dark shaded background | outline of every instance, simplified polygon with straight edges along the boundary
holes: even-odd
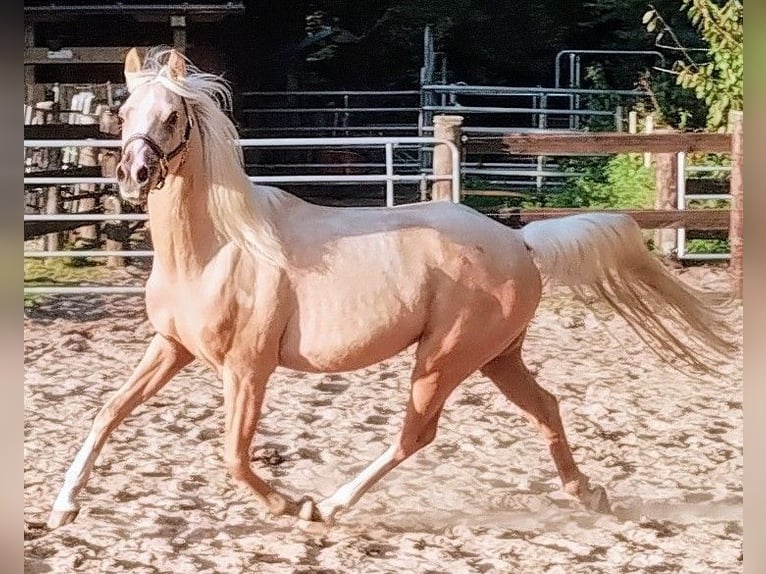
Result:
[[[563,49],[652,49],[654,39],[641,26],[641,17],[650,4],[643,0],[603,0],[591,3],[568,0],[518,0],[511,2],[484,0],[423,0],[416,2],[401,0],[298,0],[289,2],[257,0],[245,0],[245,15],[230,16],[217,23],[190,22],[187,27],[188,54],[201,68],[225,73],[238,89],[285,89],[289,70],[298,78],[300,89],[361,89],[417,87],[419,70],[423,62],[423,28],[430,23],[436,38],[436,48],[447,56],[448,80],[484,84],[553,86],[555,53]],[[37,45],[49,47],[87,45],[112,46],[170,44],[173,38],[168,23],[140,22],[129,16],[78,16],[67,21],[37,24]],[[75,66],[63,67],[41,66],[37,81],[122,81],[120,68],[113,66]],[[653,62],[650,58],[583,58],[583,69],[594,60],[605,64],[615,88],[631,88],[640,70]],[[654,3],[683,37],[691,39],[684,15],[679,13],[680,0],[661,0]],[[300,46],[307,38],[306,17],[317,13],[320,24],[331,25],[336,32],[331,39]],[[25,6],[52,4],[47,0],[26,1]],[[59,5],[94,4],[84,0]],[[128,1],[122,4],[148,4]]]

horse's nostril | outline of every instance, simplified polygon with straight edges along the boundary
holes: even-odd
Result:
[[[143,167],[139,168],[136,174],[138,184],[139,183],[144,183],[148,180],[149,176],[149,174],[148,170],[145,166],[141,166]]]
[[[117,179],[120,181],[124,181],[126,178],[126,173],[121,164],[117,168],[116,173]]]

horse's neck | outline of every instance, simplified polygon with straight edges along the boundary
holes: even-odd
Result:
[[[220,247],[220,242],[216,236],[214,225],[209,213],[204,178],[195,175],[192,169],[182,175],[169,175],[164,187],[151,193],[149,199],[149,217],[155,264],[164,271],[183,277],[199,276]]]

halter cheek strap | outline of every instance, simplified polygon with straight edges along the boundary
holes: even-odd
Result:
[[[133,142],[139,140],[144,141],[158,158],[160,170],[160,176],[156,188],[160,189],[164,184],[169,171],[169,162],[178,155],[187,150],[193,122],[187,105],[186,98],[181,99],[184,109],[184,113],[186,117],[186,124],[183,139],[174,149],[166,154],[157,143],[147,134],[143,133],[137,133],[128,138],[122,146],[122,152]],[[182,162],[185,158],[185,153]]]

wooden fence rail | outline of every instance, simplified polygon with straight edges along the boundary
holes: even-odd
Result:
[[[658,153],[657,172],[657,202],[654,210],[605,210],[629,214],[645,229],[658,229],[687,228],[699,230],[728,231],[731,254],[729,265],[733,295],[741,300],[743,283],[743,185],[742,174],[743,152],[743,112],[732,112],[730,119],[730,133],[660,132],[646,134],[614,133],[574,133],[562,132],[514,133],[499,137],[479,137],[463,138],[463,148],[478,153],[500,153],[537,156],[546,155],[553,156],[606,155],[622,153]],[[731,209],[698,209],[680,210],[676,208],[674,161],[667,161],[679,152],[694,153],[731,153],[732,166],[729,185]],[[589,209],[503,209],[492,216],[509,224],[522,225],[532,221],[591,211],[606,211]],[[483,195],[492,193],[484,190]]]
[[[509,224],[517,223],[521,225],[535,221],[591,212],[596,213],[619,213],[631,216],[642,229],[651,229],[666,228],[670,229],[683,228],[689,228],[697,230],[720,231],[730,230],[730,209],[701,209],[681,211],[671,210],[645,209],[641,210],[619,209],[561,208],[504,208],[493,214],[487,214],[492,217]]]
[[[621,133],[602,133],[546,134],[542,133],[526,134],[510,134],[503,137],[503,145],[507,153],[531,155],[590,155],[639,152],[662,153],[731,152],[732,139],[731,134],[715,133],[671,132],[669,133],[635,134]]]

